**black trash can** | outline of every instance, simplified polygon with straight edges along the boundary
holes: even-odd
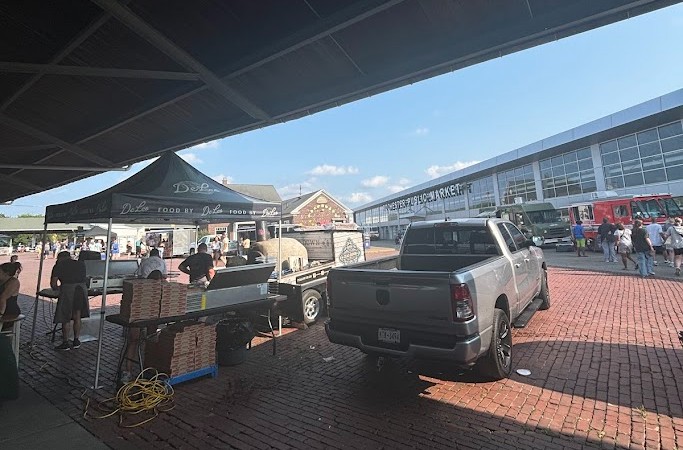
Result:
[[[219,366],[232,366],[240,364],[246,360],[247,352],[246,345],[255,337],[255,332],[252,324],[248,319],[241,317],[234,317],[221,320],[216,325],[216,359]]]

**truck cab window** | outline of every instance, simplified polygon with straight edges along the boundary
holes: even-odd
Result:
[[[628,217],[629,214],[628,209],[626,205],[618,205],[613,207],[613,210],[615,218],[619,218]]]
[[[403,250],[404,254],[435,254],[435,242],[434,229],[428,228],[416,228],[407,233],[406,232]]]
[[[501,233],[510,252],[513,252],[517,251],[517,248],[514,241],[507,228],[501,223],[499,223],[498,226],[499,230]]]
[[[678,217],[683,215],[683,211],[678,205],[672,198],[661,199],[661,201],[666,211],[666,212],[669,217]]]
[[[657,200],[653,199],[648,200],[639,200],[632,203],[632,208],[635,216],[636,208],[641,213],[643,218],[648,218],[653,217],[657,218],[666,216],[664,210]],[[637,205],[634,208],[633,204]]]
[[[515,226],[512,224],[505,224],[515,244],[517,249],[520,250],[526,246],[523,245],[527,242],[527,237]]]

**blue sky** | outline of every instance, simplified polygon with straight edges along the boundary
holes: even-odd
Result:
[[[322,188],[352,208],[473,163],[484,160],[683,87],[683,4],[671,7],[490,61],[290,122],[204,144],[178,153],[207,175],[241,184],[273,184],[285,199]],[[62,187],[16,200],[13,205],[0,207],[0,212],[11,217],[23,213],[43,213],[46,205],[70,201],[105,189],[130,176],[149,163],[138,163],[127,172],[106,173]]]

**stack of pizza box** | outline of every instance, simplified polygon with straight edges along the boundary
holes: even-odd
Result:
[[[183,315],[187,312],[187,303],[188,285],[175,282],[166,282],[161,284],[161,296],[159,308],[159,317],[173,317]]]
[[[215,325],[206,325],[200,322],[189,322],[171,325],[162,331],[157,342],[147,342],[145,357],[145,366],[154,368],[170,376],[177,376],[216,364],[215,363],[215,348],[216,334]]]
[[[136,279],[123,281],[123,293],[120,308],[120,315],[129,322],[131,321],[155,318],[159,318],[159,307],[161,299],[162,291],[159,280]]]

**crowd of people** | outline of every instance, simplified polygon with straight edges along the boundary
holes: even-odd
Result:
[[[623,223],[611,223],[608,218],[603,218],[603,222],[598,228],[597,233],[603,253],[605,263],[617,263],[617,253],[623,265],[623,270],[628,270],[629,262],[633,263],[633,267],[643,277],[655,276],[654,267],[658,266],[657,255],[661,254],[663,258],[663,264],[673,268],[676,276],[680,276],[683,259],[683,218],[679,217],[669,219],[663,224],[658,223],[656,218],[652,217],[649,224],[645,225],[642,219],[635,219],[631,228],[627,228]],[[573,228],[572,233],[578,257],[586,257],[586,232],[580,219]]]

